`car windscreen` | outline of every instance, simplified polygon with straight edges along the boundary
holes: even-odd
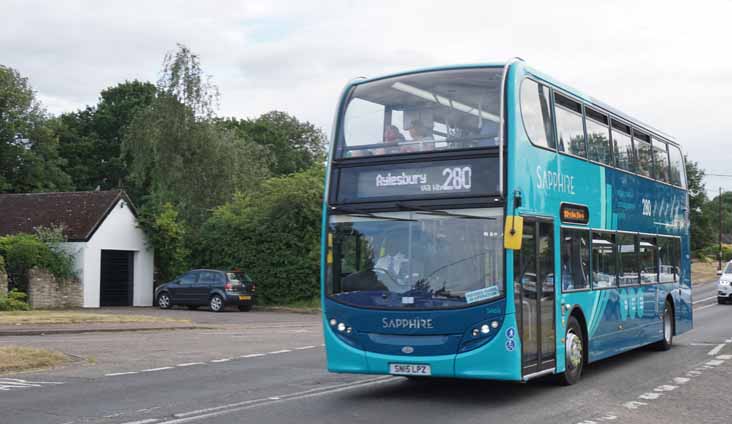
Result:
[[[732,262],[728,263],[724,272],[726,274],[732,274]]]

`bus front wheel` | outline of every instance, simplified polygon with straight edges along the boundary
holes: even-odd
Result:
[[[565,371],[559,377],[560,384],[565,385],[571,385],[576,384],[580,380],[583,369],[585,356],[584,353],[585,346],[583,338],[583,332],[581,326],[578,321],[574,316],[569,316],[565,338]]]

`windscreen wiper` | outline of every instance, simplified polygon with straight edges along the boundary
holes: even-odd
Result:
[[[386,216],[380,216],[370,212],[351,207],[345,206],[330,206],[330,210],[338,212],[344,212],[350,215],[360,217],[365,217],[375,219],[391,220],[395,221],[412,222],[417,222],[413,219],[392,217]]]
[[[418,214],[423,214],[441,216],[448,216],[461,218],[466,219],[473,219],[492,220],[496,219],[493,217],[484,217],[472,215],[461,214],[449,212],[442,210],[435,210],[413,206],[407,205],[397,201],[396,205],[399,209],[404,210],[412,210],[419,211]]]

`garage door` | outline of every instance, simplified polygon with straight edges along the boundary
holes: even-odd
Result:
[[[101,259],[100,302],[100,306],[131,306],[133,293],[133,252],[129,251],[107,250],[102,250]]]

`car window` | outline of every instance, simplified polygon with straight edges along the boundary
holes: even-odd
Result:
[[[732,262],[728,263],[724,272],[726,274],[732,274]]]
[[[212,284],[216,282],[216,273],[209,271],[203,271],[200,273],[199,282],[201,284]]]
[[[228,272],[227,275],[229,281],[236,282],[251,282],[251,280],[247,274],[240,272]]]
[[[180,284],[188,285],[193,284],[195,284],[198,278],[198,273],[196,272],[190,272],[185,274],[184,274],[182,278],[180,280]]]

